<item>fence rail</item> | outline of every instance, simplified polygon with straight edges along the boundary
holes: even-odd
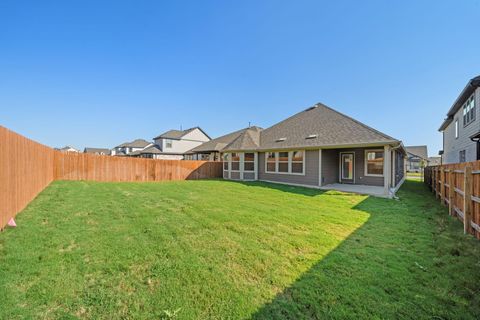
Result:
[[[68,153],[61,153],[0,126],[0,230],[4,227],[10,219],[23,209],[46,187],[54,180],[84,180],[112,182],[187,180],[222,177],[222,162],[172,160],[159,160],[123,157],[100,156],[88,154]]]
[[[457,217],[464,225],[464,232],[471,234],[480,239],[480,161],[473,162],[452,164],[433,166],[425,168],[425,182],[442,204],[448,207],[450,215]]]

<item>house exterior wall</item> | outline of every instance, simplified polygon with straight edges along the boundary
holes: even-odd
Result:
[[[465,127],[463,124],[463,108],[460,108],[456,113],[451,123],[447,126],[443,132],[444,144],[444,151],[443,160],[445,164],[452,163],[458,163],[460,160],[460,151],[465,150],[465,157],[467,162],[476,160],[477,148],[476,143],[469,139],[470,136],[480,131],[480,88],[475,89],[475,110],[476,112],[474,121]],[[458,119],[459,127],[459,137],[455,139],[455,120]]]
[[[365,176],[365,150],[383,150],[383,147],[376,147],[374,148],[360,148],[338,149],[322,149],[322,185],[334,183],[339,183],[340,158],[339,157],[340,152],[353,152],[355,160],[354,175],[355,180],[354,184],[377,186],[384,186],[384,177]]]
[[[319,150],[307,150],[305,153],[305,174],[303,175],[290,174],[268,173],[265,172],[265,152],[259,152],[259,159],[258,176],[259,180],[264,180],[284,183],[304,185],[315,186],[319,185]]]

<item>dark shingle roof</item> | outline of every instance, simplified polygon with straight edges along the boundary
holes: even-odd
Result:
[[[131,142],[126,142],[116,147],[117,148],[125,147],[140,148],[144,148],[152,143],[147,141],[143,139],[137,139]]]
[[[84,149],[84,153],[95,154],[101,154],[110,155],[110,149],[104,148],[91,148],[87,147]]]
[[[170,130],[164,133],[163,133],[153,139],[158,139],[162,138],[169,139],[181,139],[182,137],[196,129],[200,130],[203,133],[210,139],[210,138],[199,126],[191,128],[184,130]]]
[[[399,141],[341,113],[323,104],[319,103],[282,121],[262,131],[260,135],[260,145],[259,149],[276,149],[306,147],[320,147],[331,146],[385,143],[399,142]]]
[[[259,148],[260,144],[260,135],[262,131],[262,128],[256,127],[252,127],[245,130],[235,139],[224,148],[224,150],[254,150]]]
[[[222,136],[204,143],[186,152],[191,154],[194,153],[222,151],[227,145],[231,143],[250,128],[244,128],[244,129],[239,130]],[[255,127],[249,127],[253,129]]]
[[[425,145],[421,146],[406,146],[405,148],[407,152],[408,153],[426,160],[428,159],[428,155],[427,146]]]

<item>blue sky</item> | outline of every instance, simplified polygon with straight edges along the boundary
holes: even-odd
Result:
[[[317,102],[322,102],[410,145],[428,144],[430,154],[437,154],[443,140],[437,131],[448,109],[470,78],[480,74],[479,43],[480,0],[448,1],[142,1],[4,1],[0,3],[0,124],[50,146],[109,147],[137,138],[150,138],[171,128],[200,126],[213,137],[253,124],[267,127]]]

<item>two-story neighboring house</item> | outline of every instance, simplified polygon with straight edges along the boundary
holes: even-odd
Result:
[[[480,113],[478,106],[480,102],[480,75],[469,81],[448,112],[446,118],[439,129],[443,134],[443,150],[441,151],[444,164],[480,160]]]
[[[170,130],[154,138],[155,145],[161,150],[161,155],[157,155],[157,158],[164,159],[183,159],[186,152],[206,142],[212,140],[199,126],[184,130]]]

